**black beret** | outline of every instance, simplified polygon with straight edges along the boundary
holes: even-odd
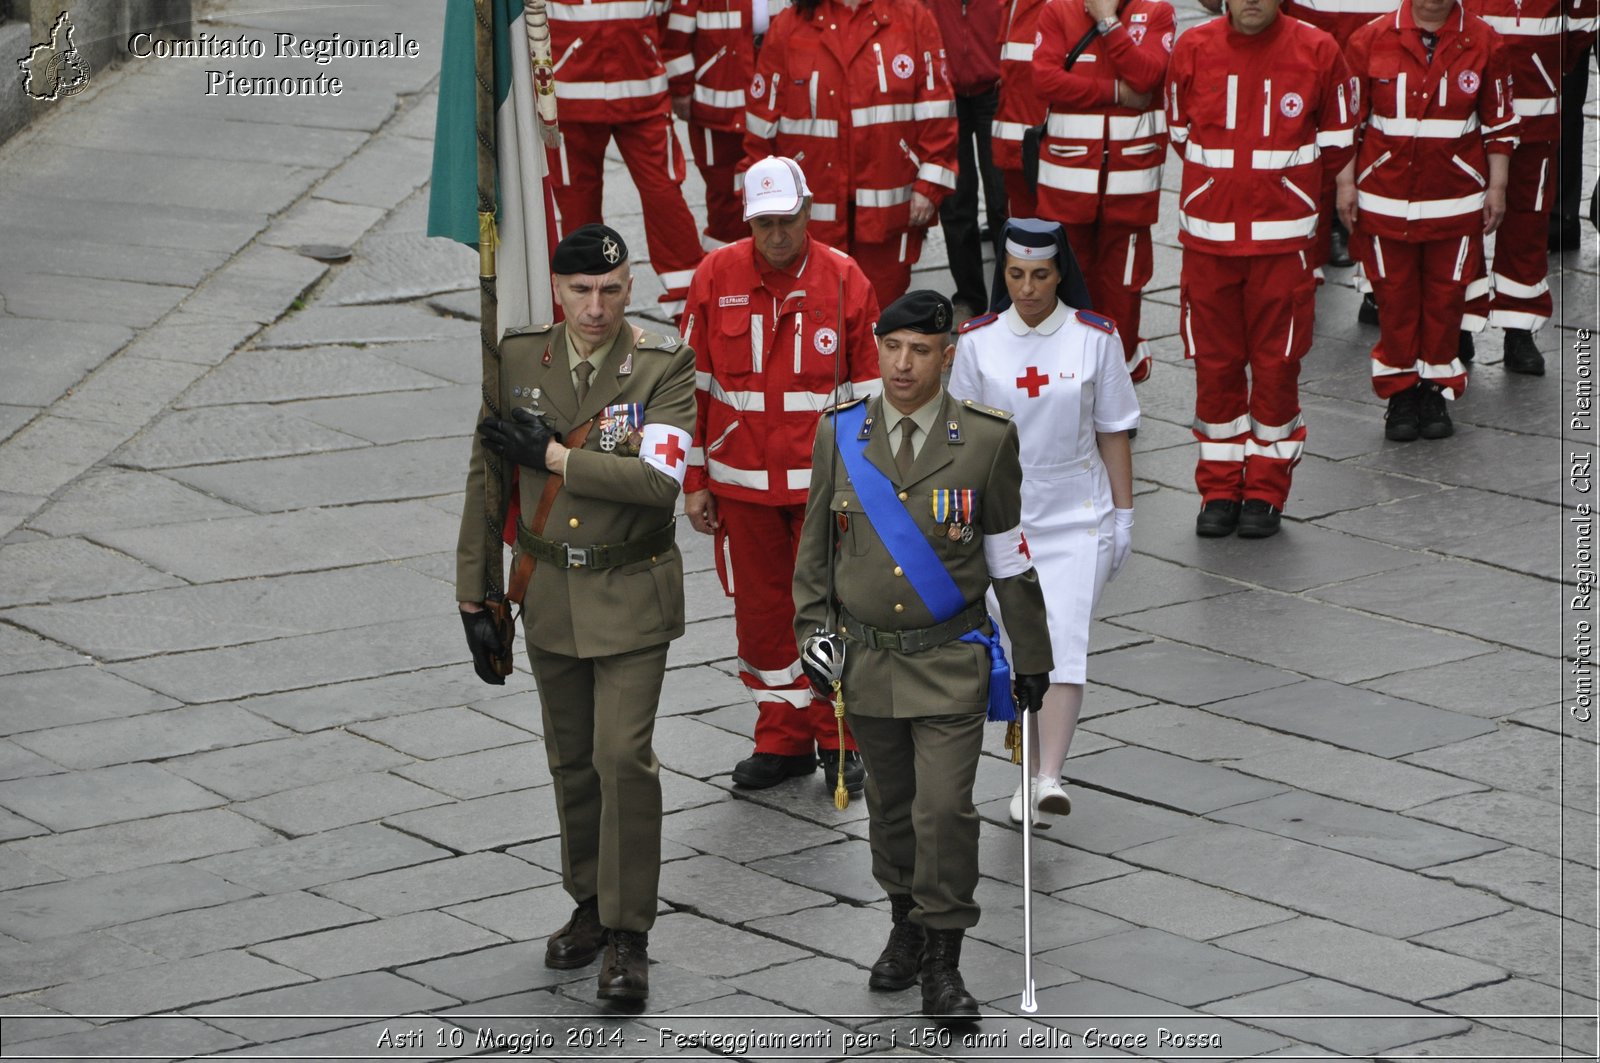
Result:
[[[949,299],[935,291],[923,289],[906,293],[883,310],[873,332],[880,337],[901,329],[906,329],[925,334],[948,334],[953,324],[953,308]]]
[[[602,275],[610,272],[629,258],[628,249],[620,234],[609,227],[598,223],[589,223],[569,234],[558,243],[550,263],[552,273],[565,275],[578,274]]]

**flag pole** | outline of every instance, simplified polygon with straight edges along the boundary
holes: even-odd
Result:
[[[1029,729],[1025,711],[1020,713],[1020,750],[1024,820],[1022,831],[1023,946],[1024,965],[1023,986],[1020,1009],[1025,1015],[1037,1012],[1033,971],[1032,929],[1031,840],[1034,820],[1031,788],[1033,784],[1030,770]]]
[[[475,109],[481,305],[480,336],[482,355],[482,396],[487,417],[503,418],[500,353],[497,330],[496,251],[498,246],[496,160],[496,93],[493,0],[474,0],[475,28]],[[484,605],[495,615],[496,629],[501,636],[502,659],[495,661],[496,671],[509,675],[515,629],[503,591],[503,531],[509,488],[509,466],[486,448],[481,448],[485,465],[485,504],[483,538],[485,557]]]

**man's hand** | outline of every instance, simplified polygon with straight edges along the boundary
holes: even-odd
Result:
[[[486,449],[520,466],[540,471],[546,471],[549,445],[552,440],[559,441],[562,436],[541,418],[530,411],[520,407],[512,410],[512,420],[486,418],[477,429]]]
[[[934,205],[928,197],[918,192],[913,192],[910,201],[910,224],[917,227],[926,227],[931,224],[934,214]]]
[[[1113,509],[1113,552],[1110,570],[1107,578],[1108,582],[1115,579],[1126,561],[1131,551],[1133,519],[1133,509]]]
[[[1486,191],[1486,196],[1483,211],[1483,232],[1486,237],[1496,231],[1504,219],[1506,212],[1506,191],[1504,187],[1495,188],[1492,184]]]
[[[505,651],[496,632],[492,614],[479,603],[458,603],[467,641],[472,657],[475,672],[483,682],[493,685],[504,685],[506,680],[495,672],[491,657],[502,655]]]
[[[1120,105],[1142,111],[1148,109],[1154,95],[1149,92],[1138,92],[1125,82],[1120,79],[1116,81],[1117,101]]]
[[[677,118],[686,122],[690,119],[691,107],[691,99],[690,94],[671,96],[671,107],[673,115]]]
[[[1036,713],[1042,708],[1044,696],[1050,684],[1048,673],[1036,673],[1034,674],[1020,674],[1015,677],[1015,694],[1019,705],[1025,712]]]
[[[695,530],[703,534],[713,534],[719,526],[718,510],[716,501],[707,488],[690,492],[685,497],[685,512]]]
[[[1085,9],[1091,20],[1097,23],[1107,19],[1117,17],[1118,0],[1085,0]]]

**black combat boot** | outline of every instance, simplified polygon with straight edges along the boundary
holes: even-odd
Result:
[[[916,983],[924,948],[925,936],[923,928],[909,920],[908,916],[915,903],[910,894],[891,894],[889,898],[891,903],[892,928],[886,945],[871,969],[868,987],[880,990],[899,990],[907,988]]]
[[[968,993],[959,970],[959,962],[964,929],[927,929],[921,976],[923,1014],[942,1027],[978,1022],[981,1017],[976,1000]]]
[[[1545,364],[1543,356],[1535,344],[1530,330],[1524,329],[1506,328],[1505,332],[1503,365],[1506,371],[1526,375],[1541,376],[1545,375]]]
[[[1415,385],[1390,396],[1385,417],[1385,435],[1388,440],[1406,442],[1418,440],[1420,433],[1420,388]]]

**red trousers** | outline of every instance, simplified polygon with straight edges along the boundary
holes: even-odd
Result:
[[[1506,216],[1496,233],[1489,323],[1504,328],[1538,330],[1549,320],[1554,306],[1548,285],[1548,217],[1556,186],[1556,142],[1520,142],[1511,157]]]
[[[864,244],[851,239],[846,251],[856,261],[872,284],[881,307],[886,307],[908,290],[912,268],[920,257],[925,229],[912,228],[881,243]]]
[[[1380,339],[1371,352],[1372,387],[1379,398],[1387,398],[1424,380],[1438,386],[1448,398],[1458,398],[1466,388],[1467,368],[1457,359],[1458,339],[1466,309],[1468,288],[1481,273],[1481,236],[1467,236],[1417,243],[1356,233],[1352,239],[1352,250],[1359,258],[1380,309]]]
[[[562,144],[548,153],[561,234],[569,233],[586,224],[603,221],[604,152],[613,137],[645,206],[644,224],[650,262],[665,290],[659,302],[674,318],[681,312],[693,271],[702,257],[696,224],[680,189],[687,172],[684,156],[667,115],[617,124],[562,122]]]
[[[1007,198],[1009,217],[1026,218],[1038,217],[1037,189],[1029,186],[1021,170],[1002,169],[1003,182]]]
[[[813,697],[801,670],[794,631],[793,572],[805,505],[770,506],[716,497],[720,526],[716,538],[717,571],[726,593],[733,598],[740,676],[758,705],[754,751],[794,756],[809,753],[817,746],[832,750],[839,747],[839,725],[829,704]],[[856,748],[846,729],[845,748]]]
[[[704,233],[707,240],[702,242],[708,252],[721,244],[731,243],[750,235],[749,225],[743,219],[743,203],[741,194],[735,188],[735,169],[743,156],[743,133],[690,125],[689,136],[693,157],[705,183],[707,222]]]
[[[1217,256],[1186,248],[1183,255],[1180,324],[1187,356],[1194,359],[1196,372],[1196,412],[1193,430],[1200,447],[1195,480],[1204,501],[1258,499],[1282,509],[1289,493],[1293,467],[1301,459],[1306,433],[1298,399],[1299,363],[1311,346],[1316,282],[1306,256],[1300,253],[1252,256]]]
[[[1153,366],[1149,345],[1140,334],[1142,291],[1153,273],[1153,255],[1149,228],[1122,226],[1099,221],[1089,224],[1068,224],[1064,226],[1070,247],[1085,277],[1095,311],[1110,317],[1117,322],[1133,383],[1139,383],[1148,377]]]

